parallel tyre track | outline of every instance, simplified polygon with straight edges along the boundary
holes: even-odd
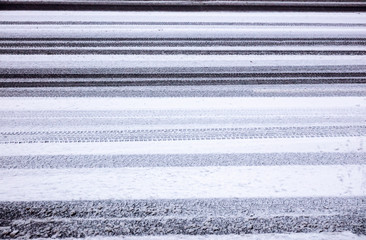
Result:
[[[0,95],[4,100],[0,113],[0,145],[4,151],[0,155],[0,180],[3,188],[0,192],[0,238],[74,238],[100,236],[185,234],[240,234],[349,231],[358,234],[366,234],[365,161],[364,141],[366,133],[364,104],[366,75],[366,2],[359,0],[232,1],[92,0],[0,0],[0,9],[71,10],[99,10],[93,12],[84,11],[2,11],[0,15]],[[273,103],[266,100],[286,96],[316,97],[311,103],[297,98],[298,105],[291,105],[295,98]],[[186,101],[185,97],[226,97],[218,102]],[[189,188],[199,191],[198,197],[183,199]],[[171,152],[169,146],[178,146],[184,142],[183,153]],[[274,148],[259,150],[256,145],[268,141]],[[214,148],[224,143],[233,144],[236,148],[230,145],[219,154]],[[265,189],[264,197],[247,197],[260,193],[253,186],[260,186]],[[81,97],[95,97],[89,103],[97,106],[87,106]],[[101,97],[118,97],[108,99],[96,110]],[[203,12],[206,10],[229,10],[233,12]],[[151,199],[155,193],[170,197]],[[264,97],[254,104],[250,97]],[[117,199],[104,199],[99,196],[117,196]],[[123,12],[104,12],[100,10],[127,10]],[[166,101],[152,98],[175,97]],[[93,153],[93,149],[103,148],[98,154]],[[127,12],[129,10],[144,10],[148,12]],[[118,101],[126,97],[134,97],[128,101]],[[144,103],[135,97],[146,97]],[[229,193],[231,187],[240,191]],[[195,147],[193,141],[204,144]],[[129,152],[131,145],[138,149]],[[211,197],[217,194],[228,198]],[[156,110],[154,103],[162,104]],[[200,124],[205,127],[187,127]],[[193,147],[199,151],[188,152]]]
[[[304,127],[275,127],[253,128],[246,128],[190,129],[173,129],[151,130],[135,130],[113,131],[72,131],[50,132],[0,132],[0,144],[43,143],[64,143],[81,142],[107,142],[152,141],[171,141],[194,140],[243,139],[268,138],[293,138],[316,137],[343,137],[366,136],[366,126],[326,126]]]
[[[366,23],[364,13],[340,13],[336,16],[330,12],[325,13],[315,12],[310,13],[292,12],[236,12],[232,13],[202,12],[108,12],[48,12],[34,11],[24,12],[20,15],[11,11],[5,11],[0,18],[0,59],[3,63],[0,67],[0,88],[6,88],[96,87],[177,86],[204,86],[279,84],[364,84],[366,77],[366,48]],[[109,1],[108,4],[136,5],[143,4],[164,4],[199,5],[222,4],[232,5],[269,4],[265,1],[231,1],[227,2],[209,1],[205,2],[185,1]],[[325,1],[325,5],[339,4],[347,6],[356,3],[348,1]],[[84,4],[99,4],[98,1],[65,1],[61,3]],[[307,5],[322,4],[314,1],[297,1],[292,4]],[[53,4],[59,1],[40,1],[41,4]],[[9,5],[18,3],[22,1],[6,1]],[[286,1],[271,3],[285,5]],[[29,4],[38,3],[34,1],[25,1]]]

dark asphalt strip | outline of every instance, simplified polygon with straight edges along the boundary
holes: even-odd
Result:
[[[195,47],[224,46],[305,46],[364,46],[366,43],[366,39],[362,38],[359,39],[355,38],[334,38],[336,39],[329,38],[325,39],[321,38],[269,38],[149,38],[145,38],[46,38],[0,38],[0,46],[3,47],[129,47],[141,46],[146,47],[168,46],[172,47],[187,46]]]
[[[276,198],[244,199],[202,199],[170,200],[123,200],[52,202],[0,202],[0,223],[1,227],[0,236],[6,239],[12,232],[15,237],[74,237],[97,236],[139,235],[184,234],[241,234],[256,233],[323,232],[334,232],[349,231],[359,234],[365,234],[365,207],[366,199],[362,197],[355,197],[351,198],[292,198],[280,199]]]
[[[331,50],[327,51],[313,50],[248,50],[168,50],[170,49],[162,50],[131,50],[109,49],[0,49],[0,54],[25,55],[348,55],[366,55],[366,51],[362,51],[356,50],[352,51],[346,50]]]
[[[197,86],[230,85],[269,85],[271,84],[276,85],[283,84],[281,85],[302,84],[362,84],[366,83],[366,78],[351,78],[341,79],[324,78],[318,79],[314,78],[292,79],[272,80],[274,79],[262,80],[249,79],[241,80],[200,80],[196,81],[187,79],[188,80],[175,80],[171,81],[167,80],[156,81],[152,80],[142,81],[93,81],[88,82],[82,81],[49,82],[0,82],[0,88],[50,88],[89,87],[117,87],[140,86]],[[117,78],[122,76],[100,75],[102,76],[91,75],[85,76],[84,77],[92,78],[94,77]],[[54,76],[46,75],[34,75],[31,77],[37,78],[41,77],[50,78]],[[12,76],[19,79],[22,75]],[[77,75],[72,75],[71,78],[80,77]],[[179,76],[173,76],[173,78],[180,77]],[[26,75],[30,77],[32,76]]]
[[[307,97],[356,96],[365,97],[366,87],[360,84],[345,84],[303,84],[297,84],[295,89],[287,85],[221,85],[211,86],[207,85],[195,86],[132,86],[106,87],[102,86],[94,87],[74,87],[70,88],[60,87],[48,87],[44,88],[40,87],[26,88],[28,87],[14,88],[3,88],[0,92],[0,97]],[[274,86],[283,88],[282,89],[274,88]],[[315,85],[318,89],[313,89]]]
[[[198,11],[282,11],[286,12],[290,11],[309,12],[362,12],[366,11],[366,7],[364,3],[348,4],[314,4],[268,4],[264,5],[252,4],[232,5],[228,4],[191,4],[193,5],[185,4],[172,4],[168,5],[160,3],[154,4],[145,3],[139,4],[130,4],[106,3],[106,1],[88,4],[84,3],[74,4],[76,3],[63,3],[59,2],[55,3],[45,2],[36,2],[32,3],[26,2],[15,2],[1,1],[0,10],[42,10],[59,11],[63,10],[72,11],[175,11],[179,12],[186,11],[186,12],[193,11],[197,12]]]
[[[48,168],[109,168],[132,167],[187,167],[210,166],[259,166],[292,165],[343,165],[366,164],[366,153],[325,153],[271,153],[223,154],[157,154],[135,155],[58,155],[36,156],[0,156],[0,168],[6,169],[21,168],[27,169]]]

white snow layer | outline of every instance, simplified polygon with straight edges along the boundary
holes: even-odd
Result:
[[[87,21],[110,22],[198,22],[209,23],[213,22],[228,23],[252,23],[254,22],[267,23],[340,23],[359,24],[366,23],[366,13],[362,12],[337,12],[337,14],[330,12],[167,12],[151,11],[145,12],[141,11],[137,12],[133,11],[124,12],[88,11],[2,11],[0,17],[0,21],[14,21],[21,22],[32,21],[49,22],[50,20],[59,22],[69,21],[82,22]]]
[[[292,66],[327,66],[331,65],[344,66],[345,61],[349,65],[363,65],[366,61],[366,56],[362,55],[262,55],[216,55],[213,59],[212,55],[186,55],[182,54],[176,55],[85,55],[8,55],[4,54],[0,56],[1,66],[4,68],[32,68],[36,69],[43,68],[102,68],[134,68],[137,73],[139,68],[197,68],[209,67],[218,68],[228,67],[232,68],[236,67],[273,66],[281,66],[285,67]],[[29,32],[29,26],[24,26],[27,28],[13,30],[13,26],[9,25],[9,31],[15,31],[23,33]],[[0,25],[0,36],[6,29]],[[73,31],[80,32],[80,29],[72,29]],[[53,30],[43,29],[47,33]],[[366,30],[365,33],[362,37],[366,37]],[[195,31],[202,31],[202,29],[198,29]],[[360,67],[360,71],[365,68]],[[112,28],[111,31],[117,31]],[[213,29],[212,31],[220,31]],[[37,26],[37,29],[41,27]]]
[[[81,98],[46,98],[16,97],[12,98],[0,97],[0,111],[94,111],[143,110],[212,110],[219,109],[240,110],[289,109],[295,110],[298,109],[307,109],[311,110],[316,109],[344,109],[366,111],[366,97],[236,97],[224,97],[220,98],[216,97],[211,98],[197,97],[175,98]]]
[[[293,166],[287,165],[283,166],[249,166],[207,167],[168,167],[146,168],[56,169],[0,169],[0,201],[73,200],[124,199],[178,199],[201,198],[229,198],[284,197],[341,197],[366,196],[366,165],[351,165]]]
[[[99,142],[77,143],[37,143],[15,144],[0,144],[0,156],[46,155],[69,154],[73,155],[84,154],[106,154],[110,155],[127,154],[193,154],[216,153],[268,153],[297,152],[301,153],[308,152],[365,152],[363,145],[366,141],[366,137],[316,137],[312,138],[284,138],[262,139],[238,139],[216,140],[195,140],[173,141],[147,141],[125,142]]]
[[[131,22],[131,25],[111,25],[102,27],[92,24],[86,28],[81,25],[55,25],[51,23],[40,25],[0,25],[0,36],[11,38],[22,38],[30,36],[44,38],[54,37],[107,38],[123,37],[128,38],[140,37],[161,38],[205,38],[210,37],[215,38],[274,38],[278,37],[289,38],[361,38],[366,35],[365,27],[358,25],[351,25],[341,26],[346,22],[350,24],[365,24],[365,13],[360,12],[348,13],[303,13],[297,12],[279,13],[243,12],[231,13],[220,12],[216,13],[212,12],[189,13],[183,12],[107,12],[82,12],[48,11],[40,12],[36,11],[29,13],[22,11],[3,11],[0,17],[0,21],[13,21],[18,22],[31,21],[47,22],[51,21],[94,22]],[[189,22],[209,23],[209,27],[201,25],[137,25],[133,22],[172,22],[176,23]],[[218,22],[225,23],[263,23],[263,26],[249,26],[231,25],[221,26],[214,23]],[[268,23],[287,23],[282,26],[274,26],[264,25]],[[301,23],[305,25],[291,25],[291,23]],[[308,23],[318,23],[319,25],[306,25]],[[324,24],[336,24],[333,26],[324,26]]]

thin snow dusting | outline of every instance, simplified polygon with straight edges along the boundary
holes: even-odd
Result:
[[[365,111],[366,105],[366,98],[364,97],[267,97],[240,97],[236,98],[232,97],[212,98],[195,97],[177,98],[87,98],[30,98],[14,97],[16,98],[0,98],[0,111],[48,111],[52,110],[63,111],[106,111],[129,110],[179,110],[183,109],[192,110],[211,110],[220,109],[241,110],[286,109],[290,109],[294,110],[299,109],[334,109],[334,110],[347,108]]]
[[[125,142],[96,142],[64,143],[36,143],[14,144],[0,144],[0,155],[5,156],[40,155],[69,154],[75,155],[86,154],[108,154],[112,155],[121,154],[183,154],[206,153],[258,153],[305,152],[365,152],[364,144],[366,137],[335,137],[329,138],[323,137],[315,138],[291,138],[247,139],[209,140],[168,141],[147,141]]]
[[[366,165],[349,165],[295,166],[237,166],[215,167],[172,167],[138,168],[56,169],[0,169],[0,201],[67,200],[131,199],[163,199],[218,198],[297,197],[341,197],[366,196]]]
[[[112,11],[108,12],[102,11],[80,11],[76,12],[72,11],[4,11],[0,16],[0,21],[15,21],[19,22],[26,21],[50,21],[50,17],[54,21],[66,22],[69,21],[86,21],[91,20],[105,22],[125,22],[147,22],[205,22],[209,23],[214,22],[229,22],[251,23],[255,22],[270,23],[305,23],[346,23],[366,23],[366,14],[362,12],[339,12],[335,14],[331,12],[248,12],[227,12],[223,11],[219,12],[164,12],[159,11],[147,12],[142,12],[134,11],[124,12]]]

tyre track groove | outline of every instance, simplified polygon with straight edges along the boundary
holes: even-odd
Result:
[[[315,127],[280,127],[248,128],[234,128],[188,129],[173,129],[151,130],[97,131],[69,131],[47,132],[4,132],[0,133],[1,137],[0,144],[42,143],[59,143],[82,142],[108,142],[141,141],[172,141],[195,140],[243,139],[268,138],[292,138],[315,137],[341,137],[362,136],[366,136],[366,126],[317,126]]]

